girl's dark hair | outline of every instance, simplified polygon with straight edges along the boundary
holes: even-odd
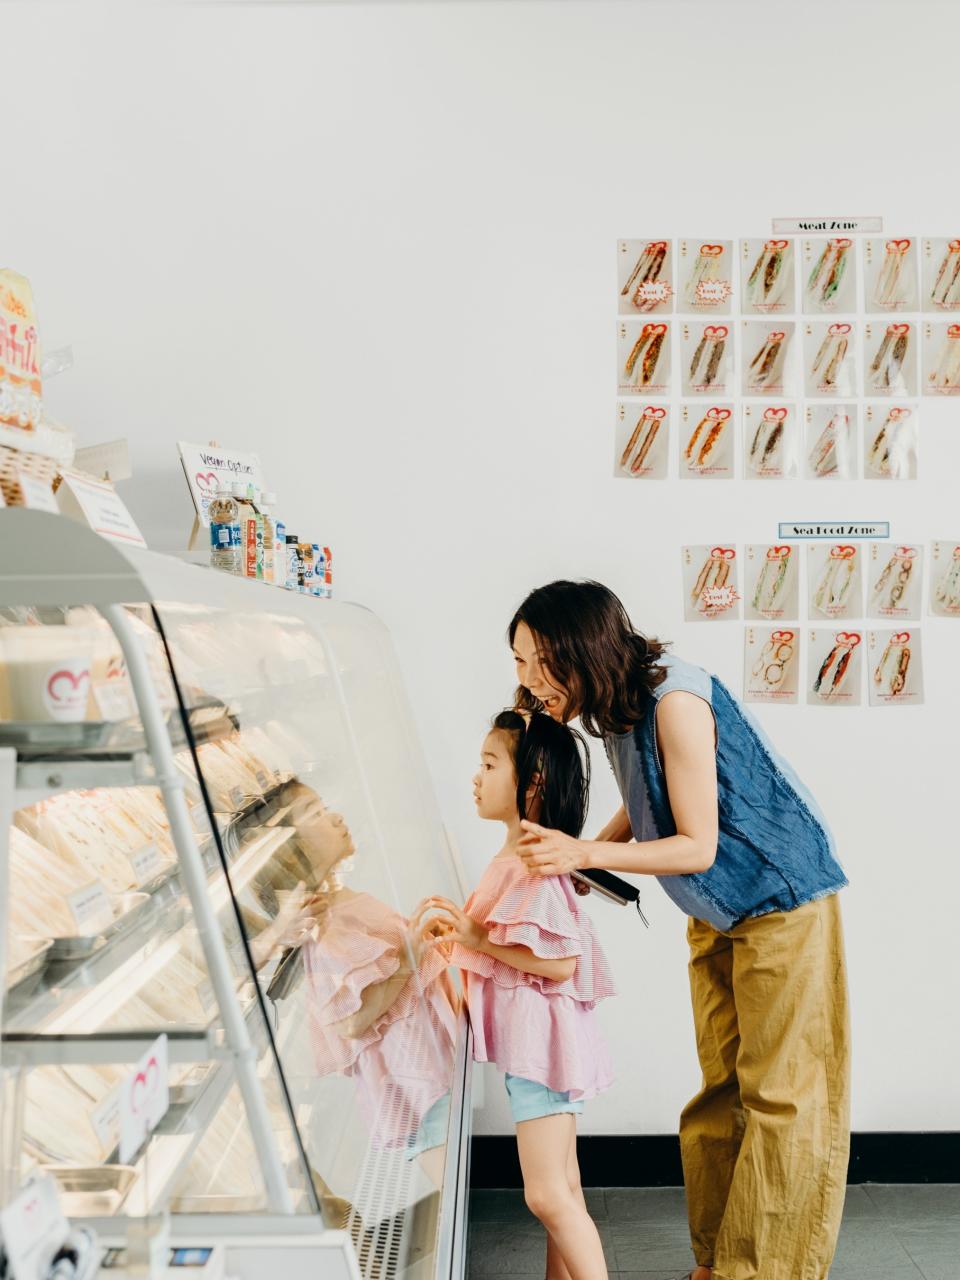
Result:
[[[517,808],[521,819],[527,818],[529,810],[536,814],[535,820],[542,825],[576,837],[580,836],[586,819],[590,776],[589,754],[582,736],[574,730],[553,720],[546,713],[532,712],[526,717],[515,710],[504,710],[493,718],[492,728],[506,733],[510,738],[517,779]]]
[[[531,630],[547,670],[567,692],[573,713],[578,715],[585,731],[595,737],[626,732],[644,718],[651,693],[667,675],[664,668],[658,665],[667,645],[636,632],[620,599],[606,587],[595,581],[576,582],[560,580],[536,589],[527,596],[510,622],[508,636],[511,646],[521,621]],[[517,707],[541,711],[544,705],[521,685],[516,694]]]

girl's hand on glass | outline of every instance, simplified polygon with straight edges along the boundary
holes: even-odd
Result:
[[[521,820],[521,826],[523,833],[518,843],[517,854],[523,860],[527,872],[544,876],[569,874],[583,867],[585,859],[580,841],[560,831],[543,827],[527,820]]]
[[[443,897],[437,896],[424,900],[423,913],[433,912],[433,917],[423,926],[423,933],[448,954],[451,946],[456,943],[473,950],[481,950],[487,941],[487,932],[480,923],[474,920],[452,901]]]

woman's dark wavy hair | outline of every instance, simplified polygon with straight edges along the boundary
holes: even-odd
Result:
[[[589,754],[581,734],[541,712],[533,712],[525,716],[514,710],[504,710],[492,719],[492,729],[504,732],[509,738],[517,780],[517,806],[521,820],[533,812],[536,822],[575,837],[580,837],[586,818],[590,777]]]
[[[574,716],[578,714],[584,730],[593,737],[626,732],[644,718],[651,693],[667,675],[660,663],[666,644],[635,632],[622,602],[610,589],[595,581],[575,582],[559,580],[531,591],[515,613],[507,632],[512,646],[517,628],[522,621],[532,633],[549,674],[567,691]],[[521,709],[543,711],[543,704],[522,685],[517,691],[516,704]]]

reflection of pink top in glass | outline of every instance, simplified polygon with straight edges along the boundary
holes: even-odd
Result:
[[[365,991],[393,977],[406,957],[407,920],[372,896],[346,891],[335,895],[319,940],[304,947],[313,1048],[318,1075],[338,1073],[354,1078],[375,1144],[381,1147],[403,1146],[416,1131],[426,1111],[450,1089],[457,1024],[455,1000],[443,958],[435,948],[425,953],[417,970],[402,987],[388,1008],[356,1037],[347,1037],[336,1024],[360,1011]]]
[[[613,1076],[609,1053],[593,1012],[598,1001],[615,993],[608,966],[586,911],[582,910],[569,876],[543,877],[527,874],[519,857],[495,857],[465,905],[465,912],[488,929],[490,942],[500,946],[524,946],[543,959],[577,958],[576,968],[570,979],[560,982],[525,973],[487,955],[455,945],[453,960],[463,971],[474,1040],[475,1060],[495,1062],[505,1072],[541,1083],[552,1090],[570,1093],[573,1099],[590,1098],[610,1086]]]

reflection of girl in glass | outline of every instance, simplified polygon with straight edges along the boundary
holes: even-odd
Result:
[[[582,1112],[584,1101],[610,1086],[612,1077],[608,1053],[595,1020],[594,1007],[599,1000],[614,993],[607,963],[568,876],[546,878],[529,874],[517,853],[524,818],[579,836],[587,811],[588,773],[578,734],[546,715],[505,712],[496,717],[482,747],[480,769],[473,782],[478,815],[506,825],[506,840],[462,909],[443,897],[428,898],[420,912],[432,915],[423,929],[463,972],[478,1061],[493,1061],[506,1073],[505,1082],[514,1118],[527,1203],[548,1231],[547,1275],[568,1280],[599,1280],[607,1275],[600,1239],[582,1195],[576,1151],[575,1115]]]

